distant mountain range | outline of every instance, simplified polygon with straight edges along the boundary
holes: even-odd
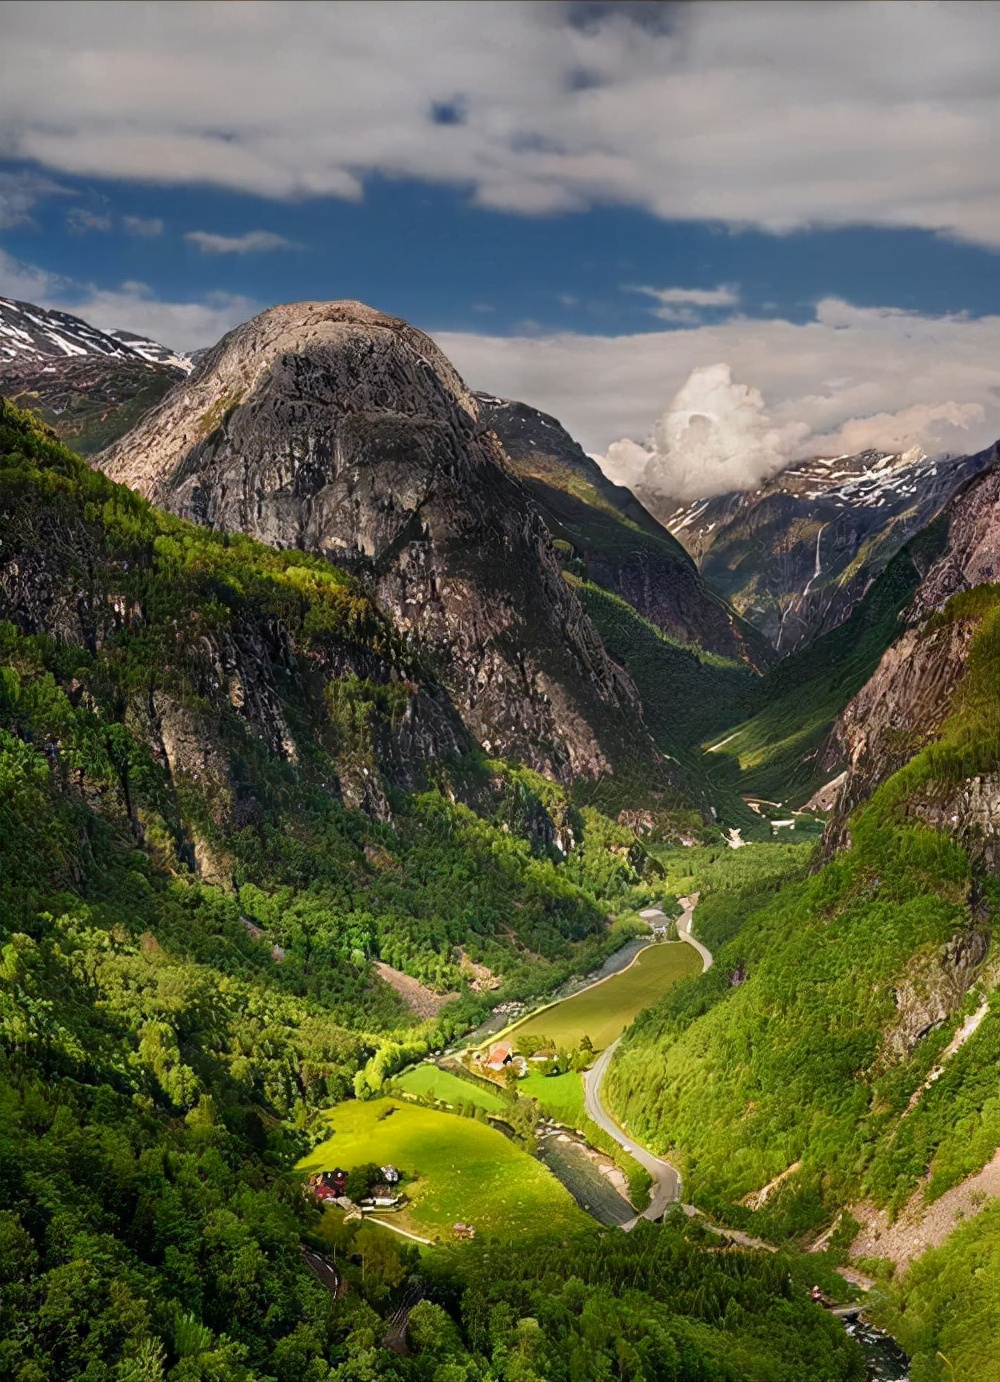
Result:
[[[189,357],[149,339],[124,330],[103,331],[72,314],[0,297],[0,365],[36,363],[42,365],[66,359],[97,355],[122,360],[135,360],[172,365],[185,372],[193,368]]]
[[[743,618],[758,629],[780,654],[786,654],[844,622],[895,553],[913,536],[927,526],[969,479],[982,471],[996,455],[995,447],[974,455],[931,459],[916,450],[894,455],[869,450],[855,455],[813,459],[788,469],[758,490],[725,494],[680,507],[639,490],[639,496],[691,554],[710,587],[726,598]]]
[[[91,455],[129,428],[194,366],[188,357],[154,341],[123,330],[102,331],[74,315],[0,297],[0,391],[21,406],[30,408],[80,454]]]

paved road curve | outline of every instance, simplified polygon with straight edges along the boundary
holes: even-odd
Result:
[[[601,1085],[620,1038],[607,1047],[588,1072],[583,1075],[586,1111],[589,1117],[610,1135],[638,1162],[651,1174],[654,1183],[650,1203],[636,1218],[622,1225],[627,1232],[641,1218],[656,1220],[662,1217],[668,1207],[680,1198],[681,1180],[679,1172],[668,1162],[654,1156],[628,1136],[614,1121],[605,1109],[600,1099]],[[679,900],[685,911],[678,921],[678,935],[697,950],[702,959],[704,972],[712,966],[712,953],[691,935],[692,916],[699,894]],[[644,919],[654,921],[666,915],[659,909],[650,909],[642,913]]]

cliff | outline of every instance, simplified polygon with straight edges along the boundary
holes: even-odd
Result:
[[[995,460],[988,470],[968,484],[947,508],[948,537],[945,549],[930,566],[906,613],[907,629],[883,656],[875,673],[839,717],[824,751],[824,766],[831,771],[843,763],[847,773],[823,840],[828,854],[844,847],[849,839],[848,817],[889,777],[937,737],[964,680],[968,680],[970,647],[980,628],[1000,570],[1000,467]],[[971,772],[962,780],[929,779],[908,804],[907,812],[954,835],[983,865],[1000,869],[1000,782],[995,771]],[[997,698],[1000,670],[991,662],[976,670],[983,692]]]

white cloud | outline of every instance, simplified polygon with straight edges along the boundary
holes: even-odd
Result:
[[[115,290],[104,290],[73,281],[18,262],[0,249],[0,295],[72,313],[104,330],[123,329],[157,341],[179,351],[187,351],[213,344],[230,329],[262,310],[262,304],[242,296],[214,292],[200,302],[172,302],[159,300],[142,283],[126,282]]]
[[[252,252],[263,252],[284,248],[295,248],[294,242],[278,234],[262,230],[248,232],[240,236],[229,236],[201,231],[193,231],[185,234],[184,238],[199,247],[204,254],[236,254],[240,255]]]
[[[106,232],[111,230],[113,222],[110,213],[96,213],[84,208],[73,208],[67,215],[66,219],[68,229],[75,234],[84,234],[90,231]]]
[[[445,332],[433,334],[471,386],[528,402],[558,417],[591,454],[609,454],[608,470],[634,476],[657,454],[656,482],[661,492],[689,494],[738,480],[741,454],[747,461],[747,484],[803,456],[854,451],[870,446],[893,451],[919,445],[930,454],[971,451],[986,446],[1000,435],[1000,395],[994,370],[1000,318],[930,317],[896,310],[859,308],[832,298],[819,303],[813,320],[805,324],[737,319],[684,331],[666,331],[611,338],[565,334],[508,338]],[[695,413],[709,417],[708,427],[700,423],[681,441]],[[691,455],[699,457],[700,475],[692,468]]]
[[[122,226],[126,233],[134,236],[151,238],[160,236],[164,229],[164,221],[158,217],[147,218],[131,215],[127,215],[122,218]]]
[[[658,302],[658,306],[650,309],[651,314],[661,320],[684,326],[696,326],[705,319],[705,312],[738,305],[740,300],[739,290],[734,285],[720,285],[713,289],[696,289],[677,287],[659,289],[647,286],[629,287],[625,290],[636,292],[652,298]]]
[[[766,411],[762,394],[755,388],[733,382],[728,364],[695,367],[656,424],[645,448],[627,439],[611,444],[602,462],[607,475],[618,483],[683,500],[756,487],[786,467],[810,430],[806,422],[791,422],[776,428]]]
[[[70,196],[70,189],[64,187],[47,177],[32,171],[10,172],[0,169],[0,230],[17,226],[34,224],[31,213],[36,204],[47,196]]]
[[[661,289],[645,286],[639,286],[632,290],[653,298],[664,306],[683,305],[712,308],[738,305],[740,298],[738,289],[731,285],[721,285],[713,289],[695,289],[676,287]]]
[[[781,231],[804,225],[920,226],[992,245],[1000,244],[996,115],[1000,6],[972,3],[691,4],[666,6],[651,25],[649,7],[606,6],[574,26],[568,4],[453,3],[443,0],[404,5],[378,0],[290,6],[284,3],[36,3],[7,0],[0,74],[5,97],[0,153],[76,174],[178,183],[207,182],[278,198],[326,195],[357,198],[370,171],[469,185],[478,204],[531,214],[581,208],[599,201],[636,205],[668,218],[705,218]]]

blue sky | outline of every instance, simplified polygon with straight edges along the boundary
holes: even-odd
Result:
[[[734,416],[747,407],[782,457],[851,439],[963,450],[1000,430],[991,332],[1000,314],[997,5],[876,0],[871,3],[607,4],[481,0],[316,3],[21,3],[0,9],[0,175],[3,181],[0,293],[74,310],[99,325],[143,331],[181,350],[210,343],[236,322],[280,300],[355,297],[410,320],[443,340],[475,386],[519,391],[570,421],[587,446],[601,451],[622,435],[641,438],[703,368],[730,367]]]
[[[60,192],[39,200],[30,216],[2,236],[7,253],[75,284],[83,302],[91,283],[110,289],[125,281],[143,282],[157,298],[201,298],[220,291],[265,304],[299,299],[357,297],[433,331],[628,333],[664,329],[663,304],[642,288],[719,291],[734,299],[718,306],[673,304],[673,328],[730,316],[735,306],[749,317],[808,321],[818,300],[837,296],[860,306],[890,306],[932,315],[961,312],[979,316],[1000,312],[1000,276],[996,251],[923,230],[860,226],[772,233],[710,221],[665,220],[637,207],[611,207],[527,216],[475,206],[467,189],[371,175],[360,201],[325,198],[288,203],[206,186],[167,187],[59,175]],[[274,238],[259,249],[207,250],[185,236],[200,233],[233,240],[258,231]],[[37,177],[38,167],[7,165],[8,176]]]

